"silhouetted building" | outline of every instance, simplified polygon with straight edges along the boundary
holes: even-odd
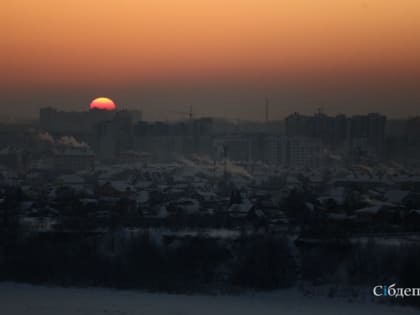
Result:
[[[338,115],[335,117],[331,117],[320,112],[319,112],[312,116],[301,115],[297,113],[290,115],[286,118],[286,135],[290,137],[305,137],[319,139],[325,145],[332,147],[337,147],[341,145],[345,142],[347,135],[348,118],[344,115]]]
[[[54,135],[64,135],[75,136],[89,144],[97,153],[100,159],[111,159],[116,157],[119,152],[133,149],[133,138],[132,127],[134,123],[138,123],[142,118],[142,112],[135,110],[121,110],[115,111],[92,109],[88,111],[72,112],[59,111],[52,108],[44,108],[40,110],[40,126],[41,130],[46,131]]]
[[[10,147],[6,147],[0,150],[0,165],[19,171],[20,171],[24,170],[27,166],[28,162],[28,157],[24,150]]]
[[[59,147],[54,149],[53,160],[54,158],[54,170],[61,172],[76,172],[82,170],[93,170],[95,163],[95,155],[93,151],[88,147],[65,147],[59,148]]]
[[[266,134],[231,134],[229,135],[222,135],[214,138],[213,145],[216,149],[225,148],[227,153],[226,157],[232,161],[247,162],[255,162],[259,161],[273,165],[285,165],[287,157],[286,137],[282,136]]]
[[[110,160],[114,159],[122,152],[130,150],[133,148],[133,126],[131,113],[127,111],[120,111],[115,114],[112,120],[102,122],[96,125],[95,130],[95,140],[93,141],[93,145],[98,155],[98,158],[102,160]]]
[[[323,147],[320,140],[315,139],[306,137],[289,137],[286,139],[287,143],[287,165],[291,167],[297,168],[310,167],[318,167],[321,165],[322,151]]]
[[[408,120],[407,119],[405,131],[405,136],[409,144],[419,144],[420,142],[420,117],[415,117]]]
[[[356,158],[361,157],[378,157],[384,152],[386,117],[376,113],[371,113],[367,115],[363,115],[353,116],[350,121],[350,149],[352,156]]]
[[[116,111],[101,110],[95,109],[87,111],[73,111],[69,112],[65,111],[60,111],[54,108],[42,108],[40,111],[40,128],[43,130],[53,134],[64,135],[73,135],[71,136],[87,134],[92,132],[95,125],[101,122],[112,119],[115,115]]]
[[[286,135],[289,137],[302,137],[315,139],[321,141],[322,144],[334,150],[346,147],[346,151],[351,153],[353,157],[360,157],[364,155],[371,157],[378,157],[383,153],[384,148],[386,117],[382,115],[374,113],[349,117],[342,115],[331,117],[319,112],[312,116],[307,116],[296,113],[289,115],[286,119]]]
[[[149,153],[157,160],[164,161],[171,160],[179,156],[189,156],[193,154],[206,155],[211,155],[212,151],[213,120],[209,118],[198,119],[178,122],[139,122],[134,126],[133,137],[133,147],[136,151]]]

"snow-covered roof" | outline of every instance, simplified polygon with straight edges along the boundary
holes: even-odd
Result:
[[[363,202],[367,203],[369,206],[373,206],[390,207],[395,207],[397,206],[393,203],[386,201],[379,200],[370,198],[371,197],[365,197],[364,199],[363,197]]]
[[[86,205],[87,204],[97,204],[98,202],[98,200],[93,198],[84,198],[80,199],[80,201],[81,203]]]
[[[146,191],[143,190],[139,192],[137,196],[137,199],[136,199],[138,203],[145,203],[149,201],[150,197],[149,193],[150,192]]]
[[[409,212],[410,216],[411,215],[415,214],[413,215],[419,215],[420,217],[420,210],[418,209],[411,209]]]
[[[409,192],[408,191],[400,190],[390,190],[386,192],[385,195],[386,200],[391,201],[389,202],[400,203],[407,195],[408,197]]]
[[[360,214],[378,214],[381,210],[382,208],[383,207],[378,205],[378,206],[367,207],[356,210],[355,213]]]
[[[247,213],[253,208],[253,204],[248,200],[247,199],[242,202],[243,203],[238,203],[232,204],[229,208],[229,212],[238,212]]]
[[[200,208],[200,204],[198,200],[191,198],[181,198],[171,203],[174,205],[179,209],[186,212],[191,213],[198,212]]]
[[[110,184],[113,188],[119,192],[125,192],[129,190],[134,191],[134,187],[130,184],[128,182],[121,180],[113,180],[115,181],[111,181]]]
[[[332,199],[338,203],[339,204],[343,204],[345,200],[345,192],[344,187],[336,187],[326,192],[322,197],[318,198],[318,200],[323,201],[323,200]]]
[[[57,178],[60,183],[67,184],[84,184],[85,182],[85,180],[80,176],[72,174],[68,174],[70,175],[63,175]]]
[[[217,198],[217,194],[212,191],[205,191],[199,190],[195,192],[205,200],[208,201],[213,200]]]
[[[142,181],[135,181],[137,182],[133,185],[137,188],[143,189],[148,188],[153,185],[152,181],[140,180]]]
[[[93,151],[91,149],[87,148],[80,148],[70,147],[67,147],[57,150],[54,151],[54,155],[57,156],[80,156],[93,157],[94,155]]]
[[[354,219],[354,217],[352,216],[348,216],[347,214],[343,213],[330,213],[332,214],[328,214],[327,217],[329,220],[340,221],[342,221]]]
[[[311,211],[314,211],[315,208],[313,203],[307,202],[305,204],[307,208]]]

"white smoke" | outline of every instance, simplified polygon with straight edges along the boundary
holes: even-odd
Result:
[[[179,157],[177,161],[183,166],[189,168],[194,171],[209,175],[212,172],[211,169],[216,168],[215,171],[221,175],[224,171],[224,170],[234,176],[243,177],[249,179],[254,178],[246,169],[241,166],[237,165],[227,159],[226,164],[222,163],[218,163],[214,165],[211,159],[207,157],[207,158],[203,156],[199,158],[195,157],[195,159],[203,163],[198,164],[194,161],[187,159],[183,157]]]
[[[42,141],[47,142],[51,144],[55,144],[55,140],[54,139],[48,132],[43,132],[45,133],[39,133],[38,135],[38,139],[40,139]]]
[[[226,164],[226,168],[227,172],[231,173],[232,175],[236,175],[251,179],[253,177],[246,169],[238,165],[234,164],[230,161],[227,161]]]
[[[359,165],[355,165],[355,169],[365,173],[368,173],[366,174],[372,177],[373,175],[373,169],[370,167],[366,165],[362,164],[357,164]]]
[[[187,159],[184,157],[179,157],[177,160],[177,162],[183,165],[183,166],[187,166],[193,168],[200,168],[196,163],[191,160]]]
[[[38,133],[38,139],[42,141],[47,142],[52,145],[57,146],[69,147],[78,148],[89,148],[88,144],[84,142],[79,142],[78,140],[71,136],[65,136],[61,137],[57,140],[50,134],[48,132]]]
[[[62,136],[57,142],[58,145],[69,147],[80,148],[89,148],[89,145],[84,142],[80,142],[75,139],[74,137],[70,136]]]

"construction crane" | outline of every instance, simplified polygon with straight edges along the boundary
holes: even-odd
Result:
[[[193,114],[193,108],[191,104],[190,107],[190,108],[188,112],[182,111],[170,111],[172,112],[179,115],[183,115],[188,117],[190,121],[192,120],[194,115]]]

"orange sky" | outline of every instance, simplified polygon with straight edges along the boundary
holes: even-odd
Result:
[[[308,75],[319,72],[337,71],[345,73],[363,69],[417,71],[420,65],[420,2],[416,0],[371,0],[359,1],[339,0],[151,0],[147,1],[137,0],[89,0],[7,0],[0,3],[1,19],[0,24],[2,44],[0,64],[11,81],[40,81],[64,82],[102,80],[111,81],[167,79],[181,77],[231,77],[258,74],[265,74],[278,76],[291,74]]]
[[[120,86],[156,82],[185,82],[201,80],[254,80],[275,78],[283,80],[340,79],[366,77],[366,73],[377,78],[389,77],[420,78],[420,0],[414,0],[59,0],[2,0],[0,4],[0,83],[10,89],[15,87],[78,86]]]

